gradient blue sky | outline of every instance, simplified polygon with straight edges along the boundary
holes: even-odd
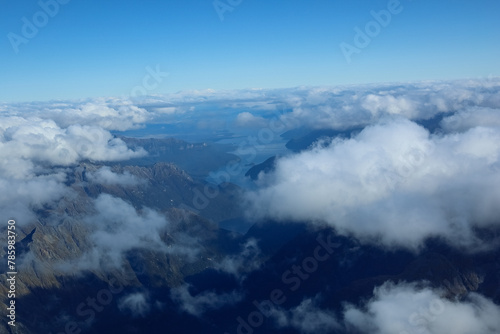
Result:
[[[230,12],[226,12],[224,21],[220,20],[211,0],[156,0],[118,1],[72,0],[60,7],[59,12],[26,44],[19,45],[19,54],[15,53],[7,36],[10,31],[22,36],[23,16],[32,22],[34,14],[41,10],[38,1],[2,1],[0,16],[0,100],[5,102],[80,98],[129,94],[134,86],[140,85],[147,72],[145,68],[158,66],[170,75],[151,93],[158,94],[197,89],[279,88],[304,85],[308,86],[485,77],[500,75],[500,0],[400,0],[403,12],[394,16],[389,24],[348,64],[338,46],[342,42],[353,43],[355,25],[362,28],[371,20],[370,11],[387,8],[388,0],[293,0],[273,2],[258,0],[244,0]]]

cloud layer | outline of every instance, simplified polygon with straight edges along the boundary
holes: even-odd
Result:
[[[441,127],[447,132],[463,132],[474,127],[480,126],[485,127],[500,127],[500,109],[476,107],[463,110],[445,118],[441,122]]]
[[[343,234],[352,234],[362,240],[379,243],[389,246],[399,246],[417,249],[427,237],[439,236],[456,245],[473,247],[480,245],[473,232],[474,228],[499,227],[500,205],[500,174],[499,170],[500,144],[500,129],[493,127],[476,127],[464,132],[445,135],[430,135],[427,130],[408,120],[392,118],[366,128],[354,138],[346,140],[334,140],[329,143],[317,146],[312,150],[278,160],[275,171],[261,180],[261,188],[246,195],[252,214],[258,217],[268,217],[285,220],[310,221],[329,224]]]
[[[81,101],[68,101],[46,102],[23,103],[0,106],[0,111],[5,115],[32,118],[37,118],[54,121],[60,128],[66,128],[74,124],[94,126],[99,127],[105,130],[113,130],[124,131],[142,126],[153,118],[154,114],[133,104],[130,100],[111,98],[109,99],[100,98],[96,99]]]

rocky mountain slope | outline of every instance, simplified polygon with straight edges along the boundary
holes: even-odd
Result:
[[[207,184],[194,180],[185,172],[172,163],[158,163],[151,166],[115,165],[110,167],[88,163],[68,169],[67,180],[71,192],[57,203],[37,211],[38,222],[18,229],[17,246],[18,271],[16,295],[18,302],[18,324],[15,329],[19,333],[40,333],[41,322],[31,319],[35,314],[41,319],[54,319],[45,323],[44,332],[56,327],[56,321],[80,294],[84,301],[84,295],[92,292],[96,286],[106,286],[113,282],[118,282],[126,287],[157,286],[175,286],[181,284],[185,276],[191,275],[213,266],[213,262],[236,250],[238,245],[237,234],[218,228],[217,221],[234,218],[240,214],[238,207],[230,205],[238,194],[238,188],[233,185],[224,185],[216,196],[209,199],[207,205],[196,210],[196,196],[203,196]],[[89,218],[96,215],[94,203],[104,193],[129,204],[139,213],[145,210],[155,210],[165,217],[169,225],[159,231],[159,238],[168,247],[177,247],[181,245],[192,248],[195,255],[151,249],[132,248],[126,252],[122,263],[116,263],[112,266],[81,269],[79,263],[95,248],[93,236],[101,231],[100,222],[89,222]],[[103,176],[127,176],[130,182],[107,180],[98,173],[103,170],[109,173]],[[0,295],[5,302],[7,294],[6,285],[1,285]],[[1,332],[7,332],[14,329],[3,321]],[[5,304],[2,308],[2,317],[5,318]],[[5,256],[6,248],[0,252]]]
[[[127,164],[99,165],[89,162],[66,169],[66,183],[71,190],[58,202],[38,209],[36,222],[18,229],[17,324],[15,328],[1,322],[0,333],[142,333],[146,327],[152,334],[167,331],[175,333],[238,333],[239,319],[256,313],[256,304],[270,299],[274,291],[281,291],[283,300],[278,311],[288,313],[301,307],[305,301],[316,300],[323,313],[340,320],[346,303],[357,305],[371,298],[375,289],[387,282],[423,282],[443,292],[443,297],[455,301],[463,300],[470,292],[478,292],[500,304],[500,246],[473,253],[449,246],[438,239],[431,239],[417,254],[401,249],[388,250],[360,243],[354,238],[339,235],[331,228],[313,228],[306,224],[268,221],[255,225],[244,235],[219,228],[218,222],[239,218],[242,214],[239,205],[239,188],[231,184],[211,185],[195,179],[177,165],[162,162],[151,165],[135,165]],[[254,331],[262,333],[304,333],[299,329],[267,316]],[[2,284],[0,293],[2,297],[1,316],[6,319],[6,286]],[[343,327],[336,332],[354,333]],[[7,279],[3,270],[2,279]]]

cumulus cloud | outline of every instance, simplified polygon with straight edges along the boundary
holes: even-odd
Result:
[[[403,334],[424,333],[435,334],[458,333],[476,333],[491,334],[500,332],[500,307],[484,297],[476,293],[470,293],[464,300],[456,301],[443,298],[441,292],[427,287],[422,288],[413,283],[402,283],[398,284],[386,283],[374,290],[374,296],[362,306],[346,305],[344,312],[344,320],[347,330],[370,334]]]
[[[386,84],[328,88],[300,88],[279,92],[283,102],[292,110],[282,116],[283,120],[296,122],[305,127],[343,129],[368,125],[388,115],[398,115],[412,120],[432,118],[440,113],[453,112],[474,106],[500,109],[500,99],[497,92],[500,87],[500,78],[491,78],[487,80],[475,80],[444,82],[426,82],[406,84]]]
[[[454,245],[472,247],[479,247],[482,243],[478,241],[473,231],[478,227],[483,228],[498,227],[500,212],[500,173],[498,168],[500,153],[500,129],[477,127],[464,132],[445,135],[430,135],[427,130],[408,120],[402,119],[390,119],[366,128],[354,138],[343,140],[337,139],[304,152],[277,160],[275,171],[260,180],[260,189],[247,194],[249,212],[258,217],[270,217],[283,220],[310,221],[329,224],[343,234],[352,234],[364,241],[386,245],[418,249],[426,238],[436,236],[444,238]]]
[[[67,171],[64,167],[73,165],[83,160],[102,161],[115,161],[144,156],[146,152],[141,149],[135,151],[128,148],[126,144],[120,139],[113,137],[108,131],[96,126],[83,125],[71,125],[65,128],[60,126],[52,120],[35,117],[4,116],[0,118],[0,183],[5,189],[9,189],[9,195],[0,196],[0,212],[6,217],[17,217],[22,225],[31,222],[36,218],[32,211],[68,195],[71,191],[65,184]]]
[[[116,130],[123,131],[139,127],[146,122],[151,119],[151,115],[144,109],[138,107],[130,103],[124,103],[120,105],[110,106],[107,102],[96,100],[98,101],[88,102],[75,108],[65,109],[53,109],[45,114],[59,123],[62,127],[66,127],[72,124],[89,125],[98,126],[107,130]]]
[[[184,284],[171,290],[171,298],[180,305],[181,309],[186,312],[197,317],[201,316],[206,312],[212,310],[219,309],[222,307],[235,304],[243,299],[244,295],[236,291],[231,291],[233,292],[219,294],[213,291],[204,291],[194,295],[190,292],[190,287],[188,284]]]
[[[441,127],[447,132],[463,132],[469,129],[480,126],[485,127],[500,127],[500,109],[473,107],[456,113],[443,119],[441,122]]]
[[[148,300],[149,298],[147,294],[140,292],[132,293],[122,298],[118,302],[118,307],[120,311],[124,313],[129,314],[133,317],[145,317],[149,313],[151,308]]]
[[[108,99],[101,98],[92,100],[78,101],[45,102],[27,103],[9,105],[6,111],[8,114],[13,115],[51,120],[61,127],[66,128],[74,124],[93,126],[99,127],[106,130],[114,130],[123,131],[138,128],[153,118],[154,114],[133,104],[130,100],[116,99]]]
[[[130,187],[139,185],[144,183],[145,181],[140,179],[126,171],[120,174],[113,172],[109,166],[103,166],[96,171],[88,174],[88,179],[93,182],[108,185],[119,185],[125,187]]]
[[[377,115],[382,113],[395,114],[401,115],[402,114],[406,114],[410,118],[418,117],[418,113],[416,107],[416,103],[404,96],[380,95],[368,94],[362,99],[361,106],[365,109],[369,111],[373,115]]]
[[[128,148],[122,140],[114,137],[107,131],[99,127],[91,126],[72,125],[66,128],[61,128],[53,121],[36,118],[2,117],[0,121],[0,144],[2,148],[1,153],[2,158],[22,160],[24,166],[31,166],[30,162],[45,163],[49,165],[70,165],[85,159],[97,161],[110,161],[125,160],[143,156],[147,153],[143,150],[134,151]],[[10,169],[5,172],[14,172]]]

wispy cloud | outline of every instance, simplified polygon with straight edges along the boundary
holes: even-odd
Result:
[[[114,173],[109,166],[103,166],[96,171],[88,173],[88,178],[90,181],[106,185],[119,185],[125,187],[130,187],[139,185],[145,183],[146,181],[139,178],[127,171],[125,171],[122,173]]]
[[[130,315],[135,318],[136,317],[143,317],[147,316],[151,309],[149,298],[149,294],[141,292],[135,292],[137,293],[132,293],[121,298],[118,302],[118,309],[122,312]]]
[[[190,287],[187,283],[171,290],[171,296],[173,300],[177,302],[182,310],[194,316],[201,316],[206,312],[212,310],[219,309],[222,307],[232,305],[242,300],[244,296],[243,294],[237,291],[231,291],[233,292],[219,294],[213,291],[204,291],[194,295],[190,291]]]
[[[346,305],[344,312],[344,320],[348,330],[364,333],[377,334],[394,334],[427,333],[434,334],[457,333],[463,334],[470,333],[497,333],[500,329],[500,307],[479,294],[471,293],[463,300],[450,300],[443,297],[441,291],[426,287],[422,288],[413,283],[403,283],[397,284],[387,283],[375,289],[373,297],[361,306]]]
[[[186,244],[182,242],[190,239],[178,237],[176,245],[168,244],[165,240],[171,225],[167,220],[165,216],[150,208],[144,208],[139,212],[130,204],[119,198],[106,194],[101,194],[95,199],[93,204],[95,208],[96,214],[84,218],[90,232],[88,238],[91,244],[90,248],[79,257],[55,265],[63,271],[77,272],[87,270],[100,270],[107,271],[121,268],[126,261],[125,256],[128,251],[135,250],[148,250],[165,254],[170,254],[174,253],[187,259],[192,258],[199,250],[192,244]]]
[[[262,260],[259,258],[261,254],[258,244],[257,240],[252,238],[246,241],[242,248],[240,252],[235,255],[231,255],[224,258],[215,265],[216,269],[232,274],[237,277],[241,279],[245,278],[246,274],[259,268]]]
[[[272,310],[271,315],[278,327],[291,327],[297,330],[301,333],[307,334],[312,333],[331,333],[342,329],[342,324],[338,320],[334,312],[332,311],[321,309],[318,305],[317,298],[313,299],[308,298],[304,300],[297,306],[289,310],[285,310],[276,308]]]

